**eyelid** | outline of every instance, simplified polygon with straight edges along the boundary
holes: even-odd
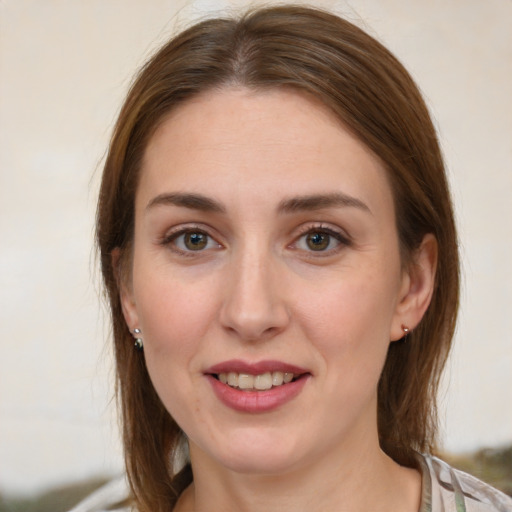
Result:
[[[191,250],[186,250],[180,249],[177,245],[172,243],[179,237],[188,233],[199,232],[204,234],[218,246],[212,249],[214,250],[223,248],[223,244],[218,241],[217,237],[211,233],[212,229],[205,225],[194,223],[189,224],[183,224],[173,227],[166,231],[164,235],[158,240],[158,244],[168,248],[177,254],[189,257],[199,256],[204,253],[209,252],[212,248],[195,251]]]
[[[302,252],[308,257],[315,258],[332,256],[344,248],[352,245],[352,240],[349,234],[344,230],[337,226],[333,226],[322,222],[310,222],[299,226],[288,248]],[[181,224],[168,229],[162,237],[158,240],[158,244],[168,248],[177,254],[188,257],[197,257],[206,254],[213,250],[218,250],[225,247],[223,243],[219,242],[219,237],[210,226],[199,223],[191,223],[189,224]],[[300,239],[310,233],[319,232],[324,233],[334,238],[339,243],[333,248],[318,251],[301,249],[296,246]],[[190,232],[197,232],[204,233],[217,246],[195,251],[193,250],[183,250],[173,243],[177,238]]]
[[[338,245],[334,248],[323,251],[303,251],[310,257],[326,257],[337,253],[345,247],[352,246],[352,239],[345,231],[338,227],[334,227],[321,222],[317,223],[313,223],[305,224],[299,227],[298,233],[294,238],[293,242],[288,246],[293,249],[299,250],[296,245],[300,239],[310,233],[319,232],[324,233],[334,238],[338,241]]]

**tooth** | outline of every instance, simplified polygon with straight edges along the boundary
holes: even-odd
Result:
[[[272,383],[274,386],[278,386],[282,384],[283,384],[284,376],[283,372],[278,371],[274,371],[272,375]]]
[[[275,371],[254,376],[254,375],[233,372],[225,373],[220,373],[217,375],[220,382],[227,384],[232,387],[241,389],[242,390],[249,390],[253,389],[260,390],[268,390],[272,388],[272,386],[279,386],[291,382],[294,377],[294,373],[288,372]]]
[[[254,381],[254,385],[255,389],[260,390],[266,390],[271,389],[272,385],[272,377],[271,373],[267,372],[267,373],[260,375],[255,376]]]
[[[238,374],[234,372],[229,372],[227,376],[227,382],[229,386],[236,387],[238,386],[239,378]]]
[[[288,383],[292,381],[293,377],[293,373],[284,373],[284,378],[283,376],[284,383]]]
[[[239,374],[238,379],[238,387],[241,389],[254,389],[254,377],[253,375],[245,374]]]

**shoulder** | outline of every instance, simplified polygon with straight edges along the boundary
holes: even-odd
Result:
[[[69,512],[136,512],[130,505],[130,493],[128,485],[124,476],[115,479],[102,486],[70,510]]]
[[[443,461],[433,456],[422,455],[419,461],[423,471],[424,483],[423,491],[429,499],[425,500],[424,496],[422,512],[512,512],[512,498],[474,477],[468,474],[453,468]]]

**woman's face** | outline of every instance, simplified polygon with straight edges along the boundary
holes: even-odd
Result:
[[[377,444],[376,415],[377,386],[389,343],[402,337],[403,308],[411,284],[408,274],[402,271],[391,190],[382,164],[324,108],[301,93],[289,91],[253,92],[243,89],[230,88],[204,94],[176,109],[159,128],[147,146],[137,195],[132,277],[121,293],[128,327],[141,329],[148,372],[164,405],[189,438],[192,458],[202,458],[237,471],[273,473],[297,468],[344,449]]]

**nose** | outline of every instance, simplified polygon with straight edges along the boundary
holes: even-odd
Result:
[[[255,250],[245,252],[238,258],[233,258],[225,284],[225,298],[221,307],[220,320],[224,328],[246,341],[257,341],[271,338],[284,330],[288,324],[290,319],[287,305],[284,295],[284,280],[282,271],[270,255]]]

